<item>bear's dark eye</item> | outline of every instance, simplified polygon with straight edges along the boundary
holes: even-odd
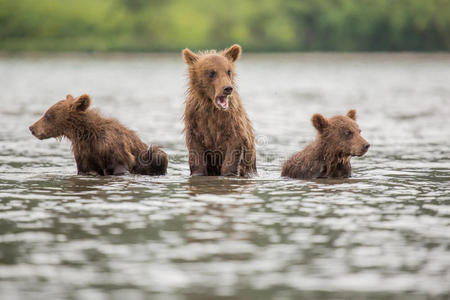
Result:
[[[216,72],[213,70],[209,71],[209,75],[208,73],[209,78],[214,78],[216,76]]]
[[[44,117],[46,121],[50,121],[54,119],[54,114],[51,112],[47,112]]]
[[[228,76],[231,76],[231,70],[228,70],[227,72]]]
[[[346,137],[351,137],[353,134],[353,132],[349,130],[346,130],[344,133]]]

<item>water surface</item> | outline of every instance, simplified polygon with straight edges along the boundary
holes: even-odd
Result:
[[[40,56],[0,57],[0,299],[208,299],[220,297],[238,299],[289,299],[302,297],[309,299],[447,299],[450,292],[450,56],[446,54],[425,55],[399,54],[321,54],[247,55],[237,65],[239,91],[256,130],[259,176],[251,179],[220,178],[190,178],[184,141],[182,117],[186,84],[186,68],[180,55]],[[170,156],[168,175],[164,177],[129,176],[113,177],[76,176],[76,169],[69,142],[54,140],[39,141],[30,135],[28,128],[49,106],[69,93],[76,96],[86,92],[92,96],[94,107],[134,129],[144,141],[163,145]],[[327,116],[346,113],[351,108],[357,109],[362,135],[373,145],[365,157],[352,159],[354,175],[351,179],[301,181],[280,178],[281,163],[314,139],[315,133],[310,121],[311,114],[319,112]]]

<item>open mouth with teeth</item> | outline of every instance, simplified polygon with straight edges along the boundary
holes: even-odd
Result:
[[[216,99],[216,104],[223,110],[227,110],[229,106],[229,97],[231,96],[223,95],[221,96],[217,96]]]

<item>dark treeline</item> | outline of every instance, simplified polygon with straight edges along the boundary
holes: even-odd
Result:
[[[205,0],[6,0],[0,0],[0,50],[7,51],[175,51],[185,47],[197,49],[206,48],[222,48],[233,43],[240,43],[249,51],[448,51],[450,47],[450,0],[229,0],[225,1]]]

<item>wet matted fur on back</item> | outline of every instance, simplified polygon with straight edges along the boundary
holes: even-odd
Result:
[[[87,95],[83,95],[77,98],[68,95],[65,100],[61,100],[48,109],[46,113],[29,128],[33,135],[40,139],[67,137],[72,143],[72,149],[76,161],[78,174],[118,175],[128,173],[132,173],[148,175],[165,175],[167,170],[168,158],[166,153],[156,146],[149,147],[139,139],[135,132],[128,129],[116,120],[102,117],[98,112],[89,108],[92,99]]]

